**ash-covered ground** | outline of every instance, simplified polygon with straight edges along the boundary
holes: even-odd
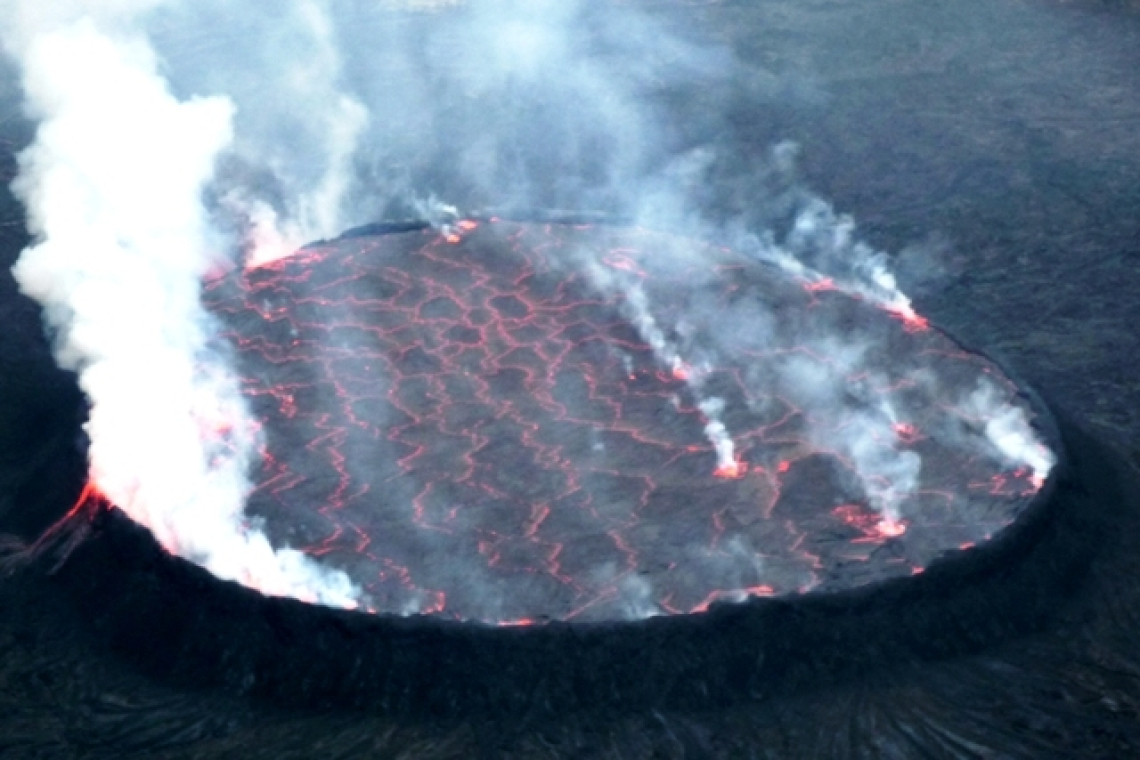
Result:
[[[1140,199],[1140,89],[1137,56],[1140,21],[1097,4],[1006,2],[916,3],[652,3],[652,13],[687,33],[722,40],[756,68],[732,99],[731,131],[706,136],[741,162],[739,175],[726,169],[718,187],[731,188],[776,140],[792,138],[802,146],[801,169],[808,186],[855,216],[872,242],[890,251],[920,311],[973,344],[997,353],[1058,412],[1078,478],[1063,489],[1064,505],[1017,563],[995,568],[977,596],[961,596],[958,622],[927,630],[924,646],[867,622],[851,642],[835,641],[845,630],[819,630],[788,658],[770,658],[774,687],[757,684],[722,705],[693,707],[681,699],[656,709],[590,711],[591,693],[581,694],[578,713],[559,715],[521,709],[465,718],[357,708],[311,691],[310,662],[258,662],[239,625],[225,629],[232,637],[183,641],[173,653],[155,642],[177,640],[187,621],[224,617],[226,605],[200,609],[194,600],[212,598],[206,584],[171,582],[163,564],[130,562],[112,550],[77,556],[55,574],[17,570],[0,583],[0,747],[6,757],[350,757],[884,757],[1126,757],[1137,752],[1140,662],[1135,642],[1140,620],[1140,558],[1129,538],[1140,522],[1137,492],[1138,389],[1130,358],[1140,350],[1135,332]],[[55,370],[35,308],[3,278],[2,530],[26,543],[69,507],[83,482],[82,400],[72,378]],[[5,82],[6,173],[15,172],[11,152],[30,138],[10,77]],[[701,131],[704,93],[681,88],[662,105],[679,122]],[[166,603],[184,612],[131,620],[132,601],[172,587],[180,593]],[[4,207],[4,261],[13,262],[25,240],[20,209],[10,200]],[[207,652],[234,652],[229,679],[196,681],[191,672]],[[287,640],[293,627],[271,618],[244,626],[271,643]],[[131,579],[94,585],[106,596],[85,595],[85,575],[113,572],[120,561]],[[241,29],[185,40],[186,47],[241,44]],[[291,703],[274,690],[274,679],[299,699]],[[914,603],[915,626],[932,609]],[[781,624],[794,629],[804,619],[788,615]]]

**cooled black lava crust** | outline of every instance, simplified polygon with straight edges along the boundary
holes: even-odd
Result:
[[[1097,535],[1080,516],[1121,498],[1112,458],[1080,430],[1056,423],[1034,392],[1018,384],[1021,401],[1033,412],[1036,430],[1059,461],[1035,496],[1025,498],[1016,520],[992,539],[972,549],[942,553],[919,575],[907,574],[849,588],[733,601],[713,600],[701,614],[664,615],[640,620],[555,620],[543,625],[509,627],[436,615],[363,614],[265,596],[235,583],[220,581],[199,567],[165,552],[148,532],[111,505],[90,503],[86,518],[68,524],[83,540],[67,542],[68,530],[41,548],[45,562],[67,553],[53,575],[104,643],[161,682],[182,687],[225,687],[280,706],[308,708],[357,708],[425,718],[479,716],[514,721],[520,717],[603,710],[608,716],[652,708],[698,710],[783,694],[903,664],[968,654],[1045,625],[1056,613],[1056,603],[1086,573]]]
[[[296,256],[210,280],[205,298],[235,349],[244,391],[266,441],[249,506],[276,545],[296,547],[351,575],[374,612],[432,613],[456,619],[519,624],[553,620],[607,620],[704,611],[717,600],[840,590],[919,573],[941,553],[982,543],[1014,521],[1038,491],[1031,469],[1003,463],[981,432],[987,420],[966,403],[981,382],[1032,418],[1033,410],[1001,369],[916,316],[894,312],[811,273],[796,276],[725,248],[624,226],[496,222],[459,222],[449,234],[428,228],[357,234],[306,248]],[[875,501],[906,457],[917,463],[910,492],[889,508]],[[718,434],[734,448],[729,459],[716,449]]]

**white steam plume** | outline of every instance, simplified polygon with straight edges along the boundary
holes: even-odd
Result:
[[[200,279],[215,262],[216,241],[207,224],[201,198],[219,153],[230,143],[233,107],[225,97],[175,99],[160,76],[154,51],[140,38],[123,32],[132,10],[147,9],[156,3],[112,3],[101,17],[114,19],[115,36],[108,34],[78,5],[56,4],[50,12],[30,12],[31,4],[8,8],[21,22],[7,31],[5,44],[21,63],[28,114],[40,122],[34,144],[19,156],[20,174],[12,188],[27,206],[28,226],[35,240],[12,270],[23,291],[40,302],[55,333],[57,359],[75,371],[90,402],[90,475],[98,490],[151,531],[168,550],[198,562],[220,577],[242,581],[266,592],[348,607],[356,603],[357,591],[342,573],[326,571],[298,551],[272,549],[265,535],[244,525],[242,508],[248,487],[246,472],[257,436],[243,406],[235,378],[209,346],[212,329],[199,301]]]
[[[821,363],[802,356],[791,356],[776,366],[781,392],[809,413],[807,434],[813,446],[833,451],[849,464],[870,505],[891,524],[900,519],[900,504],[913,494],[918,485],[922,461],[917,453],[900,449],[895,442],[894,425],[898,418],[888,398],[883,397],[873,404],[850,397],[847,378],[864,371],[867,345],[842,342],[836,339],[820,338],[812,347],[828,360]],[[888,379],[868,372],[867,383],[883,386],[889,385]]]
[[[837,289],[857,296],[899,316],[916,326],[925,327],[925,322],[914,310],[911,300],[899,287],[886,254],[858,240],[854,220],[848,215],[837,213],[831,204],[815,196],[808,196],[796,214],[790,232],[779,245],[767,233],[763,238],[752,235],[745,236],[742,247],[753,252],[759,258],[779,266],[791,275],[816,282],[829,279]],[[794,150],[794,144],[782,143],[776,147],[776,153]]]
[[[224,206],[244,219],[247,227],[247,264],[254,266],[286,257],[311,240],[335,237],[346,228],[345,208],[354,186],[354,164],[370,119],[368,108],[341,86],[342,62],[335,28],[327,0],[294,0],[241,11],[240,15],[257,19],[260,29],[244,50],[222,57],[225,68],[189,77],[215,91],[229,92],[239,105],[233,151],[240,160],[271,177],[274,188],[263,188],[244,183],[230,189],[221,199]],[[176,28],[184,24],[185,14],[202,14],[209,25],[218,25],[235,13],[231,3],[178,4],[171,9]]]
[[[683,357],[679,349],[665,334],[652,312],[645,290],[640,283],[628,277],[621,277],[600,264],[592,261],[587,268],[590,278],[604,292],[619,292],[622,296],[622,309],[625,316],[654,353],[655,358],[672,372],[675,378],[682,380],[687,384],[706,420],[703,432],[713,447],[717,459],[716,474],[733,477],[739,474],[740,468],[731,434],[722,420],[725,404],[722,398],[705,396],[703,390],[705,375],[704,368],[691,366]]]
[[[219,574],[273,592],[348,606],[358,594],[343,574],[324,571],[298,551],[273,550],[263,535],[244,524],[245,473],[257,440],[231,372],[210,347],[214,330],[199,304],[197,288],[221,236],[209,228],[200,198],[220,152],[230,173],[212,183],[221,206],[238,215],[251,236],[253,264],[290,254],[302,243],[381,216],[381,201],[435,192],[462,208],[509,202],[525,208],[655,209],[647,225],[681,218],[690,234],[720,218],[706,173],[718,154],[702,149],[661,177],[660,166],[691,140],[719,132],[717,97],[730,94],[730,59],[714,48],[685,43],[635,10],[577,0],[376,0],[333,5],[329,0],[236,4],[226,0],[105,0],[93,8],[80,0],[0,0],[6,23],[0,38],[23,67],[31,115],[43,123],[36,143],[23,157],[18,185],[36,241],[15,269],[22,288],[42,303],[57,334],[60,363],[78,370],[91,401],[92,475],[107,497],[153,529],[166,546]],[[873,504],[890,520],[915,487],[922,460],[890,439],[894,409],[846,399],[858,352],[824,350],[829,366],[786,360],[776,374],[821,421],[811,427],[814,442],[847,457]],[[914,313],[879,253],[856,240],[852,221],[815,197],[802,204],[791,231],[779,245],[769,232],[752,237],[757,254],[812,282],[831,277],[837,287],[910,319]],[[737,466],[722,399],[708,397],[703,367],[689,367],[676,340],[661,327],[637,281],[608,272],[603,288],[626,295],[626,315],[666,368],[683,372],[702,412],[720,469]],[[1053,462],[1021,411],[993,393],[962,400],[961,407],[984,422],[984,439],[970,441],[1012,462],[1028,463],[1042,479]],[[679,85],[700,86],[706,130],[675,130],[656,104]],[[378,8],[426,9],[463,5],[419,27],[379,16]],[[762,351],[769,334],[713,329],[726,356],[739,347]],[[457,212],[433,199],[420,212],[443,228]],[[755,326],[765,305],[749,304],[734,318],[725,323]],[[740,191],[747,204],[767,204],[762,185],[750,182]],[[122,30],[142,30],[144,23],[170,83],[167,88],[150,45]],[[365,189],[357,176],[362,165],[372,166],[375,182]],[[635,583],[623,591],[634,601],[644,595]],[[195,93],[225,93],[229,99],[187,97]],[[650,614],[642,604],[631,602],[630,615]],[[364,105],[385,111],[375,120]],[[733,153],[718,164],[746,159]],[[827,421],[849,420],[840,431]]]
[[[1006,402],[993,383],[980,378],[976,389],[958,406],[963,412],[977,419],[985,420],[984,436],[1004,461],[1016,466],[1027,466],[1033,473],[1033,479],[1038,485],[1042,484],[1056,462],[1056,456],[1038,440],[1023,409]]]

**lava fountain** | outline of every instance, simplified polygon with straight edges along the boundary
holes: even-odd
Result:
[[[920,572],[940,555],[985,541],[1014,521],[1038,492],[1054,460],[1034,429],[1030,402],[996,365],[930,325],[904,301],[885,299],[764,252],[750,254],[640,228],[482,219],[448,227],[368,228],[302,249],[289,258],[210,276],[204,286],[204,305],[220,320],[263,444],[245,514],[277,546],[291,546],[349,576],[368,611],[516,624],[556,620],[606,620],[701,612],[717,600],[835,591]]]

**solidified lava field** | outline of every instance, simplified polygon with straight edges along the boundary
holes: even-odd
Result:
[[[999,368],[911,313],[894,311],[818,275],[796,274],[727,249],[632,227],[464,221],[448,232],[426,229],[347,237],[305,248],[290,258],[213,277],[205,285],[205,301],[235,349],[242,386],[264,440],[247,511],[276,545],[296,547],[345,572],[361,587],[369,611],[518,624],[550,620],[607,620],[704,611],[714,601],[842,589],[920,572],[940,555],[984,541],[1015,520],[1041,487],[1033,469],[1004,457],[986,432],[994,414],[1034,416],[1028,403]]]

